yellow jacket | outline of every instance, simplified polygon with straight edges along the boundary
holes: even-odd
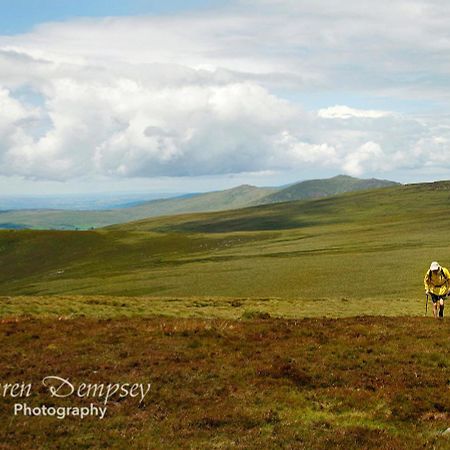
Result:
[[[442,296],[448,294],[450,290],[450,273],[447,268],[441,267],[437,273],[433,273],[429,269],[425,275],[424,282],[425,290],[430,292],[436,295]]]

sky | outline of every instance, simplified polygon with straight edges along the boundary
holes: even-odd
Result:
[[[341,174],[389,179],[406,183],[450,178],[450,4],[445,0],[345,0],[303,0],[155,1],[81,0],[69,3],[58,0],[0,0],[0,195],[17,195],[103,192],[201,192],[247,184],[271,186]]]

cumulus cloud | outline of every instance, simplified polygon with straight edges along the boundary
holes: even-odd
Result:
[[[318,112],[318,116],[322,118],[335,119],[347,119],[355,117],[358,118],[364,118],[375,119],[391,115],[391,112],[376,110],[364,110],[352,108],[344,105],[336,105],[334,106],[320,109]]]
[[[374,142],[370,141],[362,145],[353,152],[348,154],[344,163],[344,168],[349,174],[358,176],[361,175],[369,169],[374,170],[388,170],[390,165],[390,158],[384,152],[380,145]]]
[[[351,0],[339,3],[329,0],[306,1],[262,0],[257,14],[252,3],[242,0],[218,14],[207,13],[165,16],[92,19],[79,19],[62,23],[43,24],[26,34],[0,37],[0,174],[56,180],[103,175],[114,177],[192,176],[280,171],[310,168],[361,175],[413,169],[421,166],[450,167],[450,119],[443,114],[445,106],[436,114],[425,117],[374,108],[332,103],[316,111],[308,111],[292,100],[296,92],[343,90],[378,96],[429,101],[447,96],[450,71],[447,55],[450,50],[449,9],[445,2],[434,0],[394,1],[389,3],[390,14],[386,16],[386,3]],[[289,93],[281,99],[279,91]]]

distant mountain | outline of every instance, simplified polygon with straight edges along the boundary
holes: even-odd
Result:
[[[347,192],[393,186],[400,184],[390,181],[373,179],[365,180],[341,175],[328,179],[305,181],[281,188],[273,187],[259,187],[244,185],[221,191],[189,195],[167,199],[160,199],[126,207],[107,210],[77,211],[65,210],[34,210],[0,211],[0,228],[64,229],[66,230],[95,228],[153,217],[200,212],[210,212],[236,209],[253,206],[298,200],[315,199]]]
[[[263,198],[255,204],[266,204],[290,201],[322,198],[343,193],[364,190],[395,186],[401,184],[392,181],[375,179],[361,179],[343,175],[339,175],[332,178],[326,179],[317,179],[300,182],[278,191]]]
[[[194,195],[188,198],[177,198],[161,200],[156,200],[142,204],[134,208],[134,213],[145,214],[148,216],[156,216],[195,212],[204,212],[217,211],[242,208],[260,201],[269,195],[277,192],[279,188],[261,188],[249,185],[242,185],[237,187],[226,190]]]

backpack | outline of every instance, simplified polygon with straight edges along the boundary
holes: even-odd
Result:
[[[449,279],[446,275],[445,272],[441,266],[440,269],[440,273],[443,277],[445,281],[444,282],[444,283],[439,286],[435,286],[438,287],[439,287],[446,283]],[[432,274],[430,269],[428,272],[428,278],[431,282],[431,278]]]

